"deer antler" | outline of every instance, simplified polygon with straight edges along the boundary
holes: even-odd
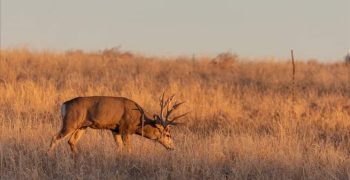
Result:
[[[165,120],[166,124],[167,127],[167,125],[171,125],[173,124],[174,126],[174,121],[188,114],[189,112],[184,113],[184,114],[177,116],[173,118],[171,118],[173,119],[169,121],[169,118],[173,111],[174,111],[181,105],[185,103],[186,102],[176,103],[176,101],[170,110],[168,108],[167,111]]]
[[[160,113],[159,117],[162,125],[165,127],[166,125],[166,121],[163,120],[165,119],[163,114],[165,106],[168,110],[169,107],[168,107],[171,102],[173,99],[175,95],[173,95],[167,99],[165,100],[164,101],[165,92],[166,91],[164,91],[160,99]]]
[[[177,119],[184,116],[188,114],[188,112],[183,114],[179,116],[174,117],[173,119],[169,121],[169,118],[173,111],[175,111],[180,105],[184,103],[185,102],[177,103],[175,100],[175,103],[171,106],[171,105],[172,102],[175,96],[176,95],[173,95],[167,99],[165,101],[164,98],[165,93],[164,91],[160,99],[160,114],[159,119],[161,122],[161,124],[165,127],[169,125],[174,124],[173,122]],[[166,112],[165,117],[163,113],[165,108],[166,108]],[[171,107],[170,109],[170,105]]]

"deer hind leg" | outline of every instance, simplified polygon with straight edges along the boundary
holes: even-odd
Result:
[[[85,132],[86,128],[81,128],[77,130],[71,135],[71,136],[68,142],[71,148],[72,152],[76,153],[77,151],[76,145],[79,140],[83,134]]]
[[[49,152],[50,152],[54,149],[58,142],[67,136],[75,131],[74,129],[62,129],[58,134],[53,137],[50,145]]]

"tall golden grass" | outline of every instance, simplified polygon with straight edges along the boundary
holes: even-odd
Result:
[[[340,63],[296,62],[295,88],[296,96],[294,104],[291,89],[291,63],[286,61],[240,61],[238,57],[211,60],[205,57],[196,59],[184,57],[170,58],[148,57],[112,50],[91,53],[76,51],[61,53],[46,51],[19,49],[1,49],[0,75],[0,179],[164,179],[350,179],[350,66]],[[158,99],[164,89],[169,94],[176,93],[176,98],[187,101],[179,113],[191,110],[190,114],[182,120],[184,124],[173,128],[173,135],[177,146],[175,151],[167,151],[158,143],[136,136],[132,137],[132,152],[116,152],[116,147],[110,132],[102,130],[89,130],[78,143],[79,153],[75,155],[71,153],[67,142],[62,140],[55,150],[53,158],[46,155],[51,138],[61,128],[61,122],[59,109],[62,102],[77,96],[104,95],[111,96],[123,96],[133,99],[149,111],[158,112]]]

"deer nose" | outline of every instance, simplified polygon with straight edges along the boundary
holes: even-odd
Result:
[[[171,143],[166,146],[167,150],[175,150],[175,145],[172,143]]]
[[[172,144],[163,144],[164,147],[168,150],[174,150],[175,148],[174,144],[170,143]]]

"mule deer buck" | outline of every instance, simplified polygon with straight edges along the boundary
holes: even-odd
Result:
[[[175,119],[176,120],[186,115],[187,113],[170,118],[171,114],[184,102],[178,103],[173,101],[174,95],[165,100],[163,92],[160,101],[160,113],[152,116],[144,112],[143,108],[133,101],[124,97],[93,96],[89,97],[78,97],[68,101],[64,102],[61,108],[61,112],[63,121],[62,129],[53,138],[51,143],[49,152],[51,152],[59,140],[71,135],[68,142],[73,152],[77,152],[76,144],[85,131],[89,127],[95,129],[106,129],[111,131],[119,148],[121,148],[125,145],[130,151],[130,135],[135,134],[140,135],[149,139],[155,140],[162,144],[166,149],[173,149],[174,147],[173,141],[170,134],[170,125],[176,125]]]

